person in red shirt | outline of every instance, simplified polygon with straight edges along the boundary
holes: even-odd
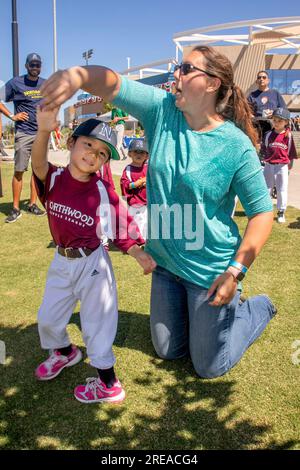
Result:
[[[147,161],[149,156],[146,141],[143,139],[133,139],[130,143],[128,151],[128,156],[132,159],[132,163],[126,166],[122,174],[120,182],[122,195],[126,198],[129,214],[133,217],[141,232],[145,239],[147,236],[147,204],[146,189]]]
[[[36,368],[36,377],[40,380],[50,380],[57,376],[65,367],[69,367],[79,362],[82,357],[81,351],[70,343],[66,328],[78,300],[82,303],[80,314],[82,331],[91,365],[97,369],[99,377],[86,380],[87,384],[77,386],[74,391],[75,398],[83,403],[104,402],[119,402],[125,398],[125,393],[114,371],[115,358],[111,348],[116,334],[118,317],[116,285],[110,260],[101,243],[102,234],[107,234],[119,249],[133,256],[144,270],[144,275],[152,272],[156,265],[151,256],[144,252],[141,246],[144,242],[138,229],[129,215],[126,207],[112,187],[97,174],[101,167],[110,157],[120,159],[116,147],[116,134],[107,124],[96,119],[89,119],[77,127],[68,143],[70,154],[70,164],[65,168],[58,168],[47,162],[47,147],[50,134],[57,125],[56,117],[58,109],[51,111],[37,111],[38,129],[37,136],[32,149],[32,167],[40,199],[47,211],[50,230],[57,249],[48,273],[43,301],[38,314],[38,326],[42,349],[52,349],[50,357]]]
[[[277,218],[278,223],[285,223],[285,211],[287,207],[288,185],[288,178],[289,170],[292,166],[293,159],[297,158],[297,154],[293,138],[289,127],[290,112],[284,108],[278,108],[274,110],[272,119],[273,125],[273,129],[265,134],[262,144],[261,151],[265,163],[264,170],[264,176],[271,195],[274,186],[277,191],[277,207],[278,211]]]

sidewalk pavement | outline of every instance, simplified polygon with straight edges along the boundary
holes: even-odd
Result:
[[[295,207],[300,209],[300,158],[294,161],[294,166],[290,173],[289,178],[288,201],[288,205]],[[67,151],[58,150],[57,152],[50,150],[49,153],[49,161],[54,164],[60,166],[67,166],[69,159],[69,152]],[[114,160],[111,160],[111,166],[112,174],[116,175],[121,176],[124,168],[131,161],[129,157],[127,157],[126,160],[122,160],[118,161]],[[13,150],[6,150],[10,157],[13,158]]]

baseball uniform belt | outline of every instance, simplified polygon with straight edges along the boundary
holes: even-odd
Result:
[[[94,250],[87,248],[73,248],[69,247],[65,248],[58,246],[58,253],[63,256],[67,258],[73,259],[89,256]]]

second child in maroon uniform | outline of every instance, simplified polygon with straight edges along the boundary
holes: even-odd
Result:
[[[126,166],[122,174],[120,182],[122,195],[126,198],[129,214],[132,215],[135,221],[139,227],[140,231],[145,239],[147,236],[147,202],[146,189],[147,161],[149,156],[146,142],[142,139],[135,139],[130,142],[128,152],[128,156],[132,159],[132,163]]]
[[[36,369],[36,377],[40,380],[52,380],[65,368],[79,363],[82,357],[81,351],[75,346],[71,344],[66,328],[78,300],[82,303],[80,314],[83,337],[91,364],[98,370],[99,378],[87,379],[87,384],[77,386],[74,391],[75,398],[82,403],[123,401],[125,393],[114,371],[115,358],[112,349],[117,327],[118,314],[116,285],[110,260],[102,245],[101,239],[103,234],[114,240],[116,246],[134,257],[144,270],[144,275],[152,272],[156,265],[151,256],[144,252],[140,246],[144,241],[137,227],[128,213],[125,204],[121,201],[110,184],[104,181],[98,173],[102,166],[110,157],[119,159],[116,147],[116,137],[113,130],[107,124],[95,119],[90,119],[77,127],[68,143],[70,154],[70,163],[67,168],[57,168],[47,162],[47,150],[50,133],[57,125],[56,117],[58,109],[52,111],[37,111],[38,131],[32,151],[32,166],[40,198],[47,210],[50,230],[57,249],[54,259],[49,269],[43,301],[38,314],[38,325],[41,344],[42,348],[52,350],[51,356]]]
[[[292,166],[293,160],[297,158],[297,153],[291,132],[288,126],[289,122],[290,114],[288,110],[284,108],[277,108],[273,113],[272,122],[273,120],[273,129],[265,134],[261,148],[261,152],[265,162],[264,173],[266,183],[271,195],[274,186],[277,191],[277,220],[280,224],[285,222],[285,211],[287,207],[288,185],[288,173]]]

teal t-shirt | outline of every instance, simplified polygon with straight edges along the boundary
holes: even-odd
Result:
[[[183,114],[175,105],[175,96],[163,90],[139,83],[122,77],[121,89],[113,102],[138,119],[143,125],[148,142],[150,157],[147,178],[148,226],[148,237],[146,248],[160,266],[189,281],[208,289],[216,277],[224,271],[235,254],[241,242],[238,228],[232,216],[236,194],[238,196],[248,217],[264,212],[272,211],[272,203],[266,185],[258,156],[249,138],[230,121],[226,121],[212,131],[204,132],[197,132],[190,128]]]

